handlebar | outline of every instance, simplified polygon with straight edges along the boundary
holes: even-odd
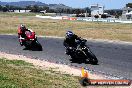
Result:
[[[84,43],[88,41],[85,39],[81,39],[75,42],[78,44],[79,44],[83,42],[84,42]]]

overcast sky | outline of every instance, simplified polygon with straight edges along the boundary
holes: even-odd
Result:
[[[47,4],[60,4],[61,3],[71,7],[80,8],[86,7],[90,7],[91,4],[97,4],[97,3],[101,5],[104,5],[106,9],[119,9],[125,7],[126,4],[128,3],[132,3],[132,0],[32,0],[35,1],[40,1]],[[9,2],[24,1],[33,1],[31,0],[0,0],[0,1],[4,1],[5,3],[5,1]]]

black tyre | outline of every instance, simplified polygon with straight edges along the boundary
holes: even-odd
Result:
[[[39,51],[42,51],[43,49],[40,43],[39,42],[35,42],[37,43],[37,47]]]
[[[90,63],[94,64],[98,64],[98,61],[96,57],[93,53],[88,54],[90,55]]]
[[[24,47],[25,46],[24,50],[30,50],[31,48],[31,44],[30,46],[27,42],[23,42]]]
[[[39,51],[43,51],[43,49],[41,45],[39,47]]]
[[[23,50],[31,50],[31,47],[28,45],[27,44]]]
[[[97,65],[98,64],[98,60],[94,54],[89,50],[90,51],[86,52],[87,55],[90,63],[93,64]]]
[[[32,44],[32,50],[35,51],[42,51],[43,50],[41,45],[38,41],[34,41]]]

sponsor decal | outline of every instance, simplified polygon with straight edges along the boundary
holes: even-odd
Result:
[[[112,79],[90,79],[88,73],[89,72],[82,67],[81,70],[81,77],[80,82],[82,86],[96,85],[94,86],[98,85],[102,86],[103,85],[118,86],[130,86],[132,82],[131,80],[115,79],[116,80]]]

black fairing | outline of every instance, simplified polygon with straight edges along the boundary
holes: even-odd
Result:
[[[91,51],[89,48],[88,46],[87,48],[86,41],[87,40],[83,40],[81,41],[77,41],[77,45],[76,49],[73,49],[74,52],[70,55],[72,59],[82,59],[88,61],[93,64],[97,64],[98,62],[97,58],[96,57]]]

